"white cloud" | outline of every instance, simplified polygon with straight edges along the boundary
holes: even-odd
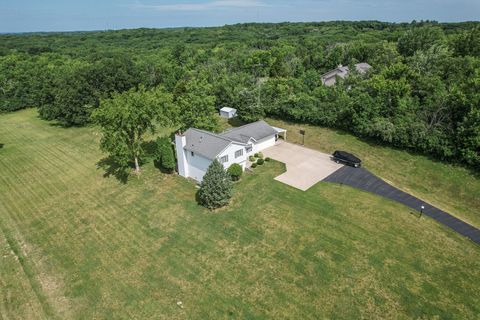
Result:
[[[202,11],[214,9],[237,8],[251,8],[266,7],[270,5],[258,0],[215,0],[217,1],[212,1],[197,3],[183,3],[171,4],[149,5],[142,4],[138,2],[133,7],[139,8],[150,9],[160,11]]]

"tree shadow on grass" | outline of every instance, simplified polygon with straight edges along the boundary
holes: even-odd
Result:
[[[145,156],[149,158],[153,158],[155,156],[157,149],[157,144],[155,140],[152,140],[148,141],[142,142],[142,149],[144,150],[145,154]]]
[[[155,168],[159,170],[160,172],[164,174],[171,175],[175,172],[175,170],[169,169],[164,168],[161,164],[160,161],[154,160],[153,163]]]
[[[4,146],[4,144],[2,143],[0,143],[0,148],[1,150]]]
[[[114,160],[109,157],[107,157],[97,162],[97,166],[98,168],[102,168],[105,172],[103,176],[103,177],[107,178],[111,176],[113,176],[119,181],[124,184],[126,184],[128,180],[129,175],[128,168],[126,168],[117,164]]]
[[[233,127],[239,127],[245,125],[246,123],[241,120],[237,117],[232,118],[228,119],[227,123]]]

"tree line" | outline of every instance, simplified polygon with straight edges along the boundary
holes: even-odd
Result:
[[[178,115],[178,121],[184,129],[192,126],[216,131],[216,110],[225,106],[237,108],[243,121],[251,121],[268,116],[340,129],[393,146],[417,151],[445,160],[465,163],[480,169],[480,23],[443,24],[434,22],[413,22],[409,24],[395,24],[372,21],[356,22],[248,24],[211,28],[190,28],[163,30],[146,29],[83,33],[0,35],[0,111],[7,112],[29,107],[38,107],[41,118],[58,121],[67,126],[81,126],[102,120],[96,111],[102,105],[115,107],[121,93],[130,92],[148,100],[152,92],[162,92],[163,109]],[[340,65],[349,65],[352,74],[332,87],[322,86],[321,74]],[[358,62],[367,62],[374,67],[366,75],[356,74],[353,65]]]

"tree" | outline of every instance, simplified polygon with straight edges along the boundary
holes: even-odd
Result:
[[[132,89],[124,93],[118,94],[114,94],[111,99],[102,100],[100,108],[94,111],[92,115],[92,119],[101,126],[103,136],[101,140],[101,149],[109,153],[118,165],[124,168],[128,167],[133,161],[135,165],[135,171],[137,174],[141,171],[139,165],[141,157],[144,153],[142,145],[143,139],[143,135],[148,131],[154,132],[157,123],[164,126],[172,124],[172,119],[176,118],[176,111],[172,103],[172,99],[171,95],[165,92],[163,88],[159,87],[151,91],[146,91],[144,87],[140,87],[138,90]]]
[[[435,44],[439,44],[443,42],[444,38],[444,34],[442,30],[438,27],[426,26],[421,27],[415,27],[409,30],[401,36],[398,40],[398,49],[399,53],[406,57],[411,56],[418,50],[426,50]]]
[[[471,111],[460,126],[458,135],[459,147],[462,158],[468,163],[475,166],[480,169],[480,109],[472,109]]]
[[[180,82],[175,89],[174,96],[175,102],[181,112],[180,118],[181,130],[185,130],[192,127],[212,131],[216,130],[218,126],[218,116],[216,118],[215,97],[212,93],[212,86],[204,80],[194,78],[189,80]]]
[[[227,172],[231,177],[233,181],[239,181],[243,173],[243,169],[242,166],[236,163],[234,163],[228,168]]]
[[[480,27],[476,27],[459,35],[454,39],[452,44],[457,55],[465,56],[467,55],[480,57]]]
[[[123,92],[137,85],[140,80],[133,62],[128,57],[114,56],[102,58],[95,56],[89,58],[96,61],[88,62],[76,60],[68,63],[62,66],[62,72],[57,72],[54,79],[53,102],[42,106],[39,114],[46,119],[54,119],[59,121],[66,126],[81,126],[89,123],[92,111],[98,108],[101,99],[107,99],[115,92]],[[98,62],[94,58],[99,58]]]
[[[230,177],[218,160],[214,160],[207,170],[197,194],[197,198],[200,204],[211,210],[222,207],[228,204],[232,194],[232,182]]]
[[[161,137],[163,138],[158,138],[156,142],[157,148],[155,157],[157,162],[161,165],[162,168],[166,170],[170,173],[174,170],[176,165],[175,158],[171,142],[168,137]]]

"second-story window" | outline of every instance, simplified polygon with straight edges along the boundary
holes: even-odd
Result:
[[[243,156],[243,149],[241,149],[235,152],[235,158],[239,158],[239,157]]]
[[[227,163],[228,161],[228,155],[227,155],[225,156],[224,156],[220,158],[220,162],[223,164],[223,163]]]

